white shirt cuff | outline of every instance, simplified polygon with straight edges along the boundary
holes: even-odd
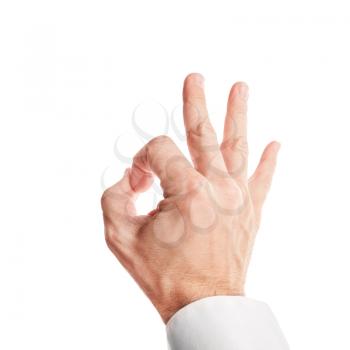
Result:
[[[273,314],[268,305],[262,302],[240,296],[215,296],[198,300],[186,306],[175,313],[168,322],[166,327],[169,347],[172,350],[288,350],[289,348],[280,328]]]

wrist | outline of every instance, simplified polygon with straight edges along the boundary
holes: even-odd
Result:
[[[167,293],[167,297],[162,301],[160,297],[155,303],[155,305],[161,317],[165,323],[178,311],[188,305],[199,300],[209,297],[218,296],[245,296],[244,289],[245,288],[236,286],[235,287],[231,287],[224,285],[209,283],[208,285],[200,286],[191,286],[191,288],[182,289],[180,293],[177,292],[175,288]]]

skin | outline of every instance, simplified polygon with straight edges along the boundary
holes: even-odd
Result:
[[[166,323],[175,312],[186,305],[201,298],[218,295],[244,295],[244,286],[251,253],[260,222],[262,207],[271,184],[280,145],[276,141],[268,144],[253,175],[248,179],[247,174],[248,149],[247,138],[247,110],[248,86],[242,82],[234,84],[229,93],[222,143],[218,142],[216,134],[210,122],[206,106],[203,77],[196,72],[186,76],[183,89],[183,108],[188,147],[192,160],[191,164],[168,136],[159,136],[151,140],[135,155],[131,168],[126,170],[122,179],[103,193],[102,205],[107,245],[150,299]],[[160,179],[164,199],[159,202],[157,207],[147,215],[137,215],[134,204],[139,193],[146,191],[152,184],[155,175]]]

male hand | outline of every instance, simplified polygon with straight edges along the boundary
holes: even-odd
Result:
[[[243,295],[247,269],[255,237],[259,226],[262,207],[271,183],[279,147],[278,142],[271,142],[265,149],[254,173],[248,180],[247,173],[248,148],[246,135],[248,86],[244,83],[236,83],[232,88],[229,95],[222,142],[219,146],[215,132],[208,117],[205,100],[203,76],[191,73],[185,80],[183,89],[184,117],[188,146],[192,160],[192,165],[168,136],[155,137],[135,155],[131,169],[127,169],[122,179],[103,193],[102,202],[107,245],[151,300],[165,322],[180,308],[198,299],[218,295]],[[158,203],[157,208],[147,215],[136,215],[134,203],[139,193],[145,191],[151,186],[154,176],[159,177],[165,198]]]

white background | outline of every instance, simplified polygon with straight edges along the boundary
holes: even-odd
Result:
[[[349,349],[350,286],[349,281],[349,147],[350,16],[345,3],[334,1],[219,1],[204,3],[200,1],[19,1],[1,0],[0,6],[0,350],[36,349],[166,349],[164,325],[150,303],[108,250],[104,242],[100,205],[101,177],[107,185],[118,179],[126,166],[114,153],[115,140],[121,136],[118,146],[125,156],[131,156],[142,144],[130,121],[136,105],[142,103],[137,119],[144,130],[155,135],[165,132],[159,102],[169,113],[181,103],[182,81],[189,72],[198,71],[205,76],[211,118],[221,136],[226,99],[231,83],[244,79],[250,87],[249,131],[252,171],[266,142],[276,139],[282,143],[278,168],[265,211],[248,278],[247,295],[268,302],[275,313],[292,349]],[[152,207],[152,192],[142,198],[138,208],[142,213]],[[174,118],[181,124],[179,109],[175,109]],[[174,137],[182,148],[186,145],[180,138]]]

